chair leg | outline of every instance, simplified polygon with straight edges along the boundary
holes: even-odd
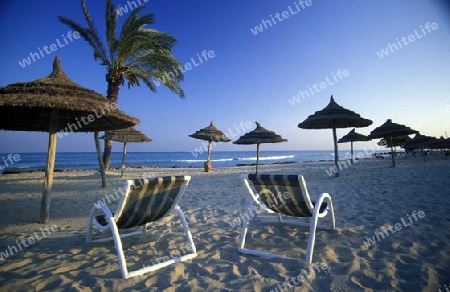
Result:
[[[313,217],[311,217],[310,228],[310,233],[308,242],[306,258],[306,262],[311,263],[314,249],[315,241],[315,237],[316,229],[318,221],[318,217],[319,213],[315,211]]]
[[[330,208],[329,206],[330,222],[330,228],[331,230],[335,230],[336,229],[335,222],[335,218],[334,209],[331,199],[328,200],[328,201]]]
[[[96,213],[95,207],[91,209],[89,220],[87,225],[86,242],[88,245],[91,241],[92,235],[93,219],[94,221],[95,211]]]
[[[329,206],[330,222],[330,229],[333,230],[335,229],[335,223],[334,210],[331,198],[329,194],[323,193],[319,198],[316,204],[310,224],[310,233],[308,243],[306,259],[307,263],[311,263],[314,249],[315,241],[315,235],[317,227],[319,217],[325,216],[325,213],[320,214],[320,207],[322,204],[323,200],[325,200]]]
[[[108,219],[109,225],[110,226],[114,241],[116,250],[117,252],[119,265],[123,279],[127,279],[128,277],[128,270],[126,264],[126,260],[124,255],[122,243],[120,235],[115,221],[113,217],[109,217]]]
[[[188,242],[191,247],[192,251],[193,252],[191,253],[196,255],[196,249],[195,245],[193,241],[192,235],[189,229],[189,227],[183,212],[182,212],[181,208],[177,205],[175,206],[175,210],[180,219],[181,219],[186,237]]]
[[[277,213],[278,218],[278,222],[281,223],[282,223],[282,217],[280,213]]]
[[[244,249],[246,236],[250,219],[250,212],[253,208],[254,203],[255,202],[251,201],[248,206],[246,212],[244,216],[244,221],[242,225],[241,234],[241,238],[239,247],[239,251],[242,251],[240,250]]]

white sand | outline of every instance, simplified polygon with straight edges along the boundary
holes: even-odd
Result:
[[[122,281],[113,242],[85,244],[86,221],[94,202],[113,192],[124,183],[116,171],[108,174],[108,188],[102,190],[99,174],[91,171],[56,173],[52,196],[49,231],[40,231],[47,226],[37,224],[44,173],[17,174],[0,176],[0,252],[11,250],[15,253],[0,261],[0,291],[7,291],[258,291],[301,291],[437,291],[450,285],[450,161],[440,157],[424,162],[423,159],[397,160],[397,168],[391,168],[389,160],[370,159],[358,162],[341,172],[341,177],[336,178],[326,175],[332,162],[306,163],[261,166],[260,173],[303,174],[312,198],[325,191],[331,195],[335,208],[337,232],[317,231],[313,262],[327,266],[325,270],[293,260],[271,260],[239,254],[237,250],[241,226],[232,227],[231,222],[242,214],[249,197],[239,179],[239,173],[253,172],[255,167],[242,167],[215,169],[210,174],[198,169],[163,169],[127,170],[124,179],[140,177],[145,171],[157,175],[184,174],[193,176],[191,182],[180,204],[187,218],[198,253],[197,257],[188,261],[171,265],[155,272]],[[162,257],[183,253],[184,241],[180,220],[176,218],[153,225],[149,233],[123,239],[125,253],[130,269],[152,264]],[[247,240],[249,247],[304,258],[309,229],[286,225],[272,224],[265,226],[259,218],[251,222],[251,230]],[[381,228],[386,228],[384,240],[379,234],[374,245],[368,247],[363,243]],[[32,236],[36,242],[19,250],[17,243]],[[412,211],[421,212],[422,218],[414,219]],[[59,229],[51,233],[51,227]],[[388,230],[390,224],[395,232]],[[302,274],[304,281],[298,282]]]

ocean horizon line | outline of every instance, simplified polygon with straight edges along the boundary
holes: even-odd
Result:
[[[260,150],[260,153],[267,152],[333,152],[334,154],[334,149],[330,149],[328,150]],[[192,153],[192,151],[183,150],[183,151],[179,150],[167,151],[131,151],[127,150],[127,153]],[[34,152],[30,151],[26,152],[18,151],[19,152],[10,151],[8,152],[0,152],[0,154],[16,153],[33,154],[47,154],[47,152],[42,151]],[[215,150],[210,153],[214,154],[216,152],[255,152],[256,154],[256,149],[254,150]],[[58,151],[57,154],[60,153],[98,153],[95,151]],[[366,149],[354,149],[353,152],[355,153],[359,151],[363,151]],[[338,149],[339,152],[345,151],[350,152],[350,150],[344,149]],[[380,152],[389,152],[390,150],[386,148],[386,151],[380,151],[383,149],[379,149]],[[112,153],[122,153],[122,151],[112,151]],[[402,152],[403,149],[395,151],[398,152]],[[204,153],[208,153],[205,150]]]

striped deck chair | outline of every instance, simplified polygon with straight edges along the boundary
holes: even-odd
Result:
[[[264,211],[277,214],[278,222],[310,227],[310,231],[306,255],[306,262],[311,264],[314,247],[316,228],[335,230],[335,222],[334,211],[331,198],[328,193],[323,193],[318,197],[316,202],[311,202],[304,178],[300,175],[275,175],[253,174],[241,174],[241,179],[252,199],[248,206],[242,227],[240,244],[238,251],[241,253],[271,258],[282,258],[293,259],[283,256],[244,248],[246,235],[248,230],[249,221],[258,213]],[[317,226],[318,219],[324,217],[330,212],[330,226]],[[293,217],[310,217],[310,223],[302,222],[295,218],[297,220],[290,220]],[[282,215],[286,215],[291,217],[283,222]],[[255,209],[259,208],[259,212]]]
[[[191,178],[190,176],[167,176],[148,179],[143,179],[127,180],[125,184],[125,194],[121,199],[114,214],[106,205],[94,206],[90,214],[87,231],[86,242],[89,243],[93,241],[91,237],[93,225],[101,231],[110,229],[112,233],[112,237],[95,240],[96,241],[114,240],[123,279],[141,275],[145,273],[153,271],[174,263],[191,259],[197,256],[196,249],[187,222],[183,213],[178,204],[179,201],[186,189]],[[191,247],[191,253],[159,263],[130,272],[128,271],[122,245],[122,238],[144,232],[146,231],[149,223],[154,222],[174,211],[180,217],[188,243]],[[130,229],[140,229],[140,230],[120,235],[119,230]]]

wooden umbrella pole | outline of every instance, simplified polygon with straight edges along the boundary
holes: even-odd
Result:
[[[338,160],[338,150],[337,139],[336,128],[333,124],[333,134],[334,146],[335,160],[335,164],[337,172],[336,172],[335,176],[338,177],[339,177],[339,173]],[[334,122],[333,123],[334,125]]]
[[[56,154],[57,134],[58,109],[52,109],[50,120],[49,133],[48,153],[47,157],[45,175],[44,188],[41,201],[40,218],[40,223],[45,223],[49,222],[50,207],[51,199],[51,192],[53,180],[54,166]]]
[[[123,177],[124,167],[125,169],[125,164],[126,148],[126,142],[124,142],[123,149],[122,161],[121,170],[121,178]]]
[[[394,156],[393,148],[392,137],[391,135],[390,137],[391,151],[391,155],[392,163],[393,167],[396,167]]]
[[[260,143],[257,143],[257,155],[256,170],[256,174],[258,174],[259,159],[260,151]]]
[[[94,137],[97,154],[99,165],[101,176],[102,184],[102,188],[106,188],[106,177],[105,170],[102,157],[101,148],[100,143],[99,136],[98,132],[94,132]]]
[[[355,163],[354,162],[353,149],[353,141],[351,141],[351,164]]]
[[[211,141],[209,141],[208,146],[208,156],[207,161],[210,161],[211,151]]]

